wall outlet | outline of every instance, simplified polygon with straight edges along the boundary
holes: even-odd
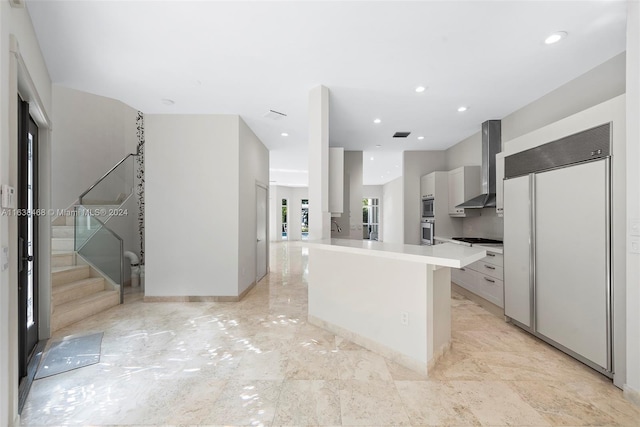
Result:
[[[640,220],[638,219],[633,219],[631,220],[630,221],[630,235],[633,236],[640,236]]]
[[[630,240],[630,252],[633,253],[640,254],[640,238],[636,237],[632,237]]]
[[[403,325],[408,326],[409,324],[409,314],[410,313],[402,311],[404,312],[400,312],[400,323]]]

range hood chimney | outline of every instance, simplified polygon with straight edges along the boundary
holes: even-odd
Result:
[[[482,188],[482,194],[471,199],[457,206],[459,208],[475,208],[496,207],[496,154],[501,152],[501,120],[489,120],[482,123],[482,164],[481,168]]]

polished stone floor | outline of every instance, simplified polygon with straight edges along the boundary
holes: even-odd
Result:
[[[453,347],[427,379],[356,345],[308,324],[306,274],[307,250],[294,242],[271,245],[271,273],[240,303],[142,303],[140,294],[129,293],[125,304],[59,331],[54,338],[75,334],[104,331],[101,363],[34,382],[22,416],[22,425],[284,425],[433,426],[552,426],[640,426],[640,409],[630,404],[606,378],[485,311],[478,305],[454,293],[452,301],[453,321]]]

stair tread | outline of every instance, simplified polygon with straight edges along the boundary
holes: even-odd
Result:
[[[93,277],[91,278],[83,279],[68,283],[57,285],[53,287],[52,292],[53,295],[61,293],[71,289],[83,286],[91,283],[104,281],[104,279],[100,277]]]
[[[85,297],[79,298],[60,305],[56,307],[56,311],[58,314],[65,311],[71,310],[77,307],[81,307],[104,298],[107,298],[112,296],[118,294],[118,290],[102,290],[104,291],[97,292]]]
[[[51,269],[53,273],[65,271],[87,269],[90,267],[87,265],[75,265],[73,266],[68,266],[54,267]]]

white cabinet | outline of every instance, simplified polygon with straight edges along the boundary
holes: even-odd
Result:
[[[451,269],[451,278],[454,283],[502,308],[504,307],[504,299],[503,292],[504,288],[503,279],[503,255],[487,251],[487,256],[481,260],[473,263],[461,269]]]
[[[429,174],[421,177],[421,194],[423,198],[434,198],[436,191],[436,172],[433,172]]]
[[[504,153],[498,153],[496,156],[496,212],[499,217],[503,217],[504,211],[504,194],[503,190],[504,180]]]
[[[480,166],[465,166],[449,171],[448,175],[449,199],[448,203],[449,207],[449,215],[456,217],[477,216],[481,213],[479,209],[470,209],[456,208],[456,206],[472,198],[481,194]]]

